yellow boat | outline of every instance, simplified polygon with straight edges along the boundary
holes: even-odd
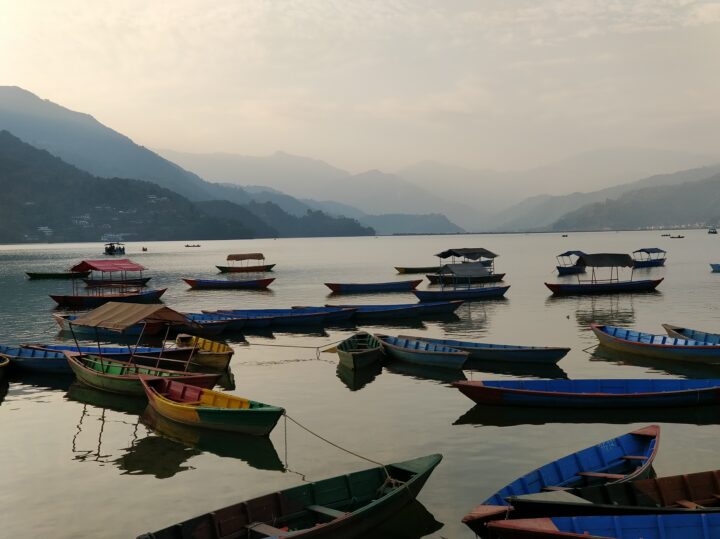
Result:
[[[192,361],[200,366],[219,370],[226,370],[234,353],[233,348],[224,343],[190,335],[184,334],[179,334],[176,339],[176,344],[179,348],[186,347],[196,348],[192,356]]]

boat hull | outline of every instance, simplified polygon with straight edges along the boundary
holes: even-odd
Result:
[[[108,367],[102,372],[88,366],[88,362],[80,358],[78,354],[66,352],[67,362],[74,373],[78,381],[95,388],[114,393],[139,396],[143,396],[145,392],[140,381],[140,376],[169,376],[182,378],[183,382],[201,387],[208,388],[214,387],[221,374],[200,374],[162,369],[158,369],[110,360],[103,360]],[[98,357],[94,364],[101,364]]]
[[[241,266],[216,266],[221,273],[239,273],[268,272],[272,271],[276,264],[267,264],[263,265]]]
[[[456,279],[451,275],[431,274],[427,274],[426,277],[430,282],[432,284],[452,285],[456,282],[460,285],[469,283],[474,284],[487,283],[491,283],[503,281],[505,273],[496,273],[482,276],[476,276],[468,278]]]
[[[402,281],[379,283],[323,283],[336,294],[363,293],[390,292],[401,291],[410,291],[415,289],[423,280],[412,280],[410,281]]]
[[[589,295],[639,292],[653,292],[664,279],[662,278],[655,280],[621,281],[620,282],[602,283],[544,283],[555,295]]]
[[[400,274],[421,274],[430,273],[434,272],[438,270],[440,266],[438,264],[433,266],[409,267],[395,267],[396,271]]]
[[[700,363],[720,363],[720,345],[716,344],[703,345],[697,341],[647,334],[641,334],[620,328],[610,326],[615,334],[610,334],[607,326],[591,324],[591,328],[602,347],[624,353],[659,359],[686,361]],[[625,337],[634,334],[647,335],[650,342],[635,342]]]
[[[633,260],[633,268],[646,268],[659,267],[664,266],[666,259],[662,258],[661,259],[643,260]]]
[[[70,374],[72,373],[62,352],[47,350],[41,350],[10,346],[0,346],[0,362],[8,361],[7,368],[14,370],[18,370],[43,374]]]
[[[225,290],[230,289],[265,289],[276,279],[272,278],[242,281],[207,280],[199,279],[190,279],[182,278],[192,289],[211,290],[221,289]]]
[[[662,324],[668,335],[675,338],[695,340],[696,341],[701,341],[710,344],[720,344],[720,334],[705,332],[698,330],[676,326],[669,324]]]
[[[136,286],[143,287],[147,285],[151,277],[145,277],[141,278],[119,279],[82,279],[88,287],[117,286]]]
[[[476,360],[504,362],[515,362],[545,364],[555,364],[569,352],[571,348],[551,347],[538,347],[503,345],[468,342],[448,339],[435,339],[423,337],[406,337],[413,339],[441,344],[467,352],[470,359]]]
[[[414,304],[405,304],[374,306],[375,305],[343,305],[334,307],[344,307],[356,309],[353,315],[355,320],[368,322],[377,320],[398,319],[419,318],[438,315],[450,314],[454,312],[462,305],[463,301],[459,300],[452,301],[416,303]]]
[[[520,382],[516,381],[460,381],[452,384],[464,394],[478,404],[527,407],[592,408],[625,408],[686,407],[720,403],[720,380],[619,380],[536,380]]]
[[[80,279],[85,278],[89,276],[91,272],[89,271],[85,271],[83,272],[26,272],[26,275],[32,280],[52,279],[55,280]]]
[[[160,297],[165,293],[167,289],[160,289],[137,293],[129,293],[98,295],[49,295],[59,306],[63,306],[71,308],[92,308],[100,306],[110,301],[117,302],[147,303],[159,301]]]
[[[468,353],[449,347],[398,337],[397,339],[384,335],[375,335],[381,342],[385,353],[390,357],[397,360],[424,366],[460,370],[468,359]],[[422,345],[427,345],[424,349]]]
[[[428,290],[418,291],[413,292],[421,302],[430,302],[460,300],[469,301],[487,299],[495,299],[503,297],[510,287],[509,285],[500,287],[468,288],[464,288],[451,290],[444,290],[432,291]]]
[[[714,273],[720,273],[720,264],[710,264],[711,268],[711,271]]]
[[[384,356],[382,343],[374,336],[365,332],[361,332],[345,340],[337,346],[337,352],[340,364],[348,369],[354,370],[363,369],[383,360]]]

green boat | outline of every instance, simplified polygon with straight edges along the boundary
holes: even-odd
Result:
[[[431,473],[443,458],[439,453],[427,456],[304,484],[249,500],[208,513],[154,532],[141,535],[139,539],[181,539],[195,537],[210,539],[226,539],[283,538],[288,537],[348,539],[363,537],[379,525],[395,516],[402,508],[414,501]]]
[[[101,356],[64,351],[67,360],[78,381],[95,388],[114,393],[139,396],[144,396],[145,392],[140,381],[139,375],[159,377],[176,377],[185,383],[205,388],[213,388],[221,375],[216,373],[212,374],[200,374],[192,372],[155,368],[122,361],[109,359]]]
[[[26,274],[31,280],[52,279],[78,279],[85,278],[89,276],[91,272],[89,271],[81,271],[77,272],[71,271],[67,271],[65,272],[26,272]]]
[[[383,360],[384,354],[382,344],[375,336],[365,332],[360,332],[339,343],[337,348],[340,364],[349,369],[361,369]]]

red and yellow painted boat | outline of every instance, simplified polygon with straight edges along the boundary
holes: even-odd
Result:
[[[249,400],[222,392],[213,391],[163,378],[141,376],[140,379],[150,405],[159,415],[176,422],[198,427],[264,436],[270,433],[284,413],[283,408]]]

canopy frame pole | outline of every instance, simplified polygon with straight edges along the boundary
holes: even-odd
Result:
[[[162,357],[163,352],[165,351],[165,343],[167,340],[169,335],[170,329],[170,325],[168,322],[166,325],[166,332],[164,337],[161,343],[161,351],[159,356]]]
[[[142,328],[137,340],[133,351],[131,355],[130,361],[135,364],[136,364],[135,360],[135,356],[141,340],[142,340],[147,324],[146,320],[141,321]],[[158,358],[156,363],[156,367],[159,368],[160,357]]]
[[[72,336],[76,346],[77,352],[80,353],[80,346],[76,335],[74,331],[73,324],[71,321],[68,321]]]
[[[96,327],[95,325],[94,330],[96,341],[98,348],[98,356],[100,360],[101,367],[104,369],[104,359],[102,353],[102,348],[100,344],[99,336],[99,332],[97,326]]]

